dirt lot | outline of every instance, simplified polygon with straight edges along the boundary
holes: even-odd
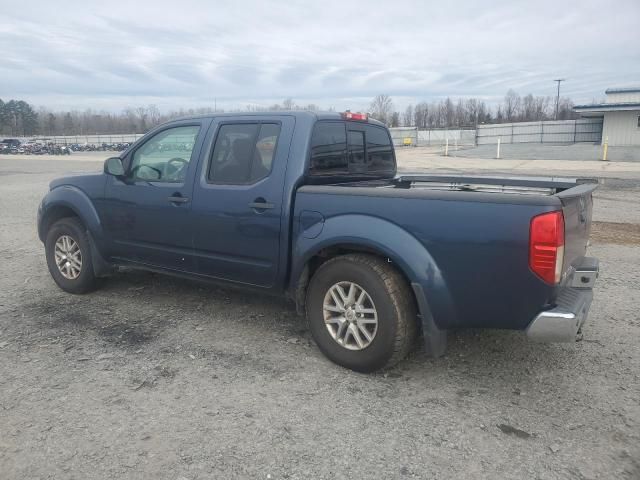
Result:
[[[396,369],[373,375],[359,375],[330,364],[313,345],[305,324],[285,301],[144,273],[119,273],[94,294],[73,297],[60,291],[50,279],[35,229],[36,208],[51,179],[66,172],[98,170],[102,165],[90,157],[60,160],[0,157],[0,255],[3,273],[0,277],[0,479],[54,479],[357,478],[437,478],[640,479],[640,321],[638,294],[640,287],[640,171],[631,167],[608,172],[574,162],[558,163],[554,173],[606,175],[605,185],[596,193],[595,223],[591,254],[601,258],[602,270],[584,340],[575,344],[542,345],[528,343],[521,334],[510,332],[461,331],[450,335],[448,355],[438,360],[426,358],[419,348]],[[512,171],[512,165],[401,156],[403,167],[463,171]],[[533,164],[516,173],[549,173]]]

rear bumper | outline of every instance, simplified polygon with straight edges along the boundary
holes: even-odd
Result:
[[[572,270],[572,274],[567,286],[563,288],[557,299],[555,308],[541,312],[535,317],[526,330],[527,337],[531,340],[541,342],[572,342],[576,340],[588,315],[589,310],[593,297],[593,292],[592,288],[598,275],[599,269],[598,259],[593,258],[585,258],[581,265]]]

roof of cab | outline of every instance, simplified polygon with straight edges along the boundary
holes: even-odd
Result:
[[[275,111],[251,112],[210,113],[197,115],[191,115],[177,118],[165,123],[170,123],[173,121],[208,118],[229,117],[257,117],[283,115],[298,117],[312,117],[318,120],[344,120],[341,112],[320,111],[296,110],[279,110]],[[367,121],[347,120],[345,121],[352,121],[356,123],[367,123],[376,125],[386,127],[382,122],[369,117]]]

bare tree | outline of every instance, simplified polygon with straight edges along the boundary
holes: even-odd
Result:
[[[535,108],[536,100],[532,94],[529,94],[522,98],[521,113],[521,120],[526,121],[535,118]]]
[[[558,107],[558,120],[565,120],[574,119],[578,117],[577,113],[573,109],[574,105],[572,100],[568,98],[564,97],[560,99]]]
[[[535,97],[534,116],[534,120],[542,121],[549,117],[549,110],[551,99],[549,96],[541,96]]]
[[[137,117],[138,127],[139,131],[142,133],[146,132],[148,130],[147,121],[147,109],[144,107],[136,107],[135,112]]]
[[[400,124],[400,116],[398,112],[395,111],[391,113],[390,118],[390,122],[389,126],[392,127],[398,127]]]
[[[285,110],[291,110],[295,109],[295,104],[292,98],[287,98],[283,101],[282,106],[282,108]]]
[[[428,119],[430,110],[429,106],[426,102],[422,102],[417,104],[414,111],[414,124],[419,128],[427,128],[428,124]]]
[[[391,115],[393,110],[393,103],[391,97],[385,94],[379,94],[372,101],[370,106],[371,116],[376,119],[386,124],[390,123],[391,119]]]
[[[403,125],[406,126],[413,126],[415,123],[414,116],[413,107],[414,106],[410,105],[406,107],[405,112],[403,118]]]
[[[504,103],[504,114],[508,122],[512,122],[516,120],[520,109],[521,100],[520,97],[514,90],[510,89],[505,96]]]
[[[444,124],[441,126],[445,126],[449,127],[454,125],[455,113],[455,109],[452,101],[448,96],[441,108],[442,114],[442,120],[444,120]]]
[[[484,101],[479,101],[478,106],[477,120],[476,125],[479,123],[490,123],[492,120],[492,115],[490,110]]]
[[[158,107],[154,104],[150,104],[147,108],[147,115],[150,126],[150,127],[154,127],[161,123],[160,119],[161,117],[160,111],[159,111]]]
[[[480,102],[475,98],[471,98],[466,100],[465,105],[465,125],[471,125],[475,126],[478,124],[479,110],[479,106]]]
[[[71,135],[75,133],[74,126],[74,122],[70,112],[66,112],[64,116],[63,123],[63,135]]]

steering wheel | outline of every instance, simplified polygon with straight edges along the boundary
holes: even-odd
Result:
[[[171,159],[167,161],[167,171],[170,166],[174,170],[169,173],[168,170],[166,176],[169,177],[177,178],[179,173],[183,171],[186,165],[188,165],[188,161],[178,157]]]
[[[149,166],[149,165],[142,164],[136,166],[131,169],[131,173],[130,173],[132,177],[137,177],[137,173],[142,167],[147,168],[152,170],[158,174],[158,180],[162,178],[162,171],[154,167]]]

